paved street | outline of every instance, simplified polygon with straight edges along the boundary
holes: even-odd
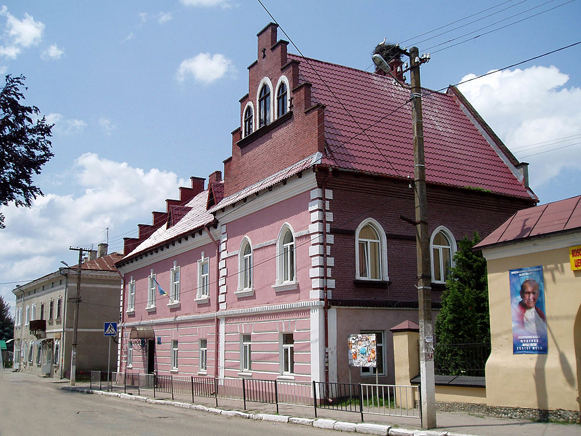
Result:
[[[38,434],[72,436],[134,435],[145,436],[166,436],[179,434],[200,435],[249,436],[258,434],[297,435],[336,435],[337,432],[295,425],[227,417],[199,411],[144,403],[96,395],[89,395],[59,390],[60,384],[37,380],[26,374],[5,372],[0,375],[0,436],[12,436],[22,434]]]

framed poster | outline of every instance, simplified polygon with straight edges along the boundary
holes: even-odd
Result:
[[[376,334],[354,334],[349,336],[348,342],[349,360],[349,365],[357,367],[376,367]]]
[[[547,330],[545,310],[545,301],[543,271],[542,266],[513,269],[509,273],[510,284],[513,342],[513,354],[547,354]]]

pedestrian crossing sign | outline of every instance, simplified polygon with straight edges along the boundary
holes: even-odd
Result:
[[[105,322],[104,325],[104,336],[116,336],[117,334],[117,323],[113,322]]]

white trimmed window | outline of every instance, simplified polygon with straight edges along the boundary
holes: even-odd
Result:
[[[49,303],[49,309],[48,320],[51,321],[53,320],[54,310],[54,300],[51,299]]]
[[[152,269],[150,274],[148,278],[148,291],[147,308],[154,308],[156,304],[156,274],[154,274],[154,270]]]
[[[241,369],[243,371],[251,371],[251,335],[242,335],[242,348]]]
[[[258,102],[259,118],[259,123],[258,127],[260,128],[269,124],[270,124],[271,98],[271,92],[270,88],[268,84],[264,84],[261,89],[260,87]]]
[[[288,87],[286,81],[282,80],[279,83],[276,95],[277,105],[277,118],[278,118],[286,114],[288,110]]]
[[[253,109],[252,105],[249,103],[246,107],[245,111],[244,112],[244,137],[248,136],[253,133],[254,120]]]
[[[277,291],[284,291],[297,289],[296,264],[296,247],[294,234],[292,228],[286,223],[280,230],[276,245],[277,258],[276,267],[277,265],[276,284],[272,287]]]
[[[62,311],[62,299],[60,296],[57,301],[57,306],[56,319],[59,320],[61,319]]]
[[[177,370],[178,368],[178,341],[176,340],[172,340],[171,364],[171,366],[173,370]]]
[[[204,252],[201,252],[201,258],[197,261],[198,267],[198,280],[197,299],[204,299],[209,297],[209,288],[210,282],[209,277],[209,258],[204,257]]]
[[[26,307],[25,316],[25,325],[29,325],[30,321],[30,306],[27,305]]]
[[[135,281],[132,276],[128,284],[128,300],[127,311],[132,313],[135,309]]]
[[[127,346],[127,367],[131,368],[133,365],[133,344],[131,339],[129,339]]]
[[[430,240],[431,266],[432,282],[443,284],[446,282],[450,268],[454,265],[453,260],[454,253],[456,252],[457,248],[456,242],[451,232],[443,226],[439,226],[433,233]]]
[[[15,326],[20,326],[22,322],[22,307],[17,307],[15,311]]]
[[[294,338],[292,333],[287,334],[282,334],[282,374],[294,374]]]
[[[239,253],[239,280],[238,293],[251,293],[253,290],[253,261],[252,256],[253,256],[251,243],[247,237],[243,239]]]
[[[37,319],[36,316],[36,303],[33,303],[31,307],[31,314],[30,321],[33,321]]]
[[[29,349],[28,360],[29,364],[32,364],[33,362],[34,349],[34,345],[32,341],[30,343]]]
[[[386,375],[385,363],[384,354],[384,331],[363,331],[360,333],[367,334],[375,334],[376,342],[376,367],[361,367],[361,375],[365,376],[368,375],[375,375],[376,373],[379,375]]]
[[[170,296],[170,300],[174,302],[179,302],[180,298],[180,266],[177,266],[177,261],[174,261],[174,267],[170,270],[171,280]]]
[[[207,339],[202,339],[200,340],[199,351],[199,362],[200,372],[206,372],[207,370]]]
[[[360,224],[356,231],[356,278],[362,280],[388,281],[386,238],[382,228],[374,219],[367,219]]]

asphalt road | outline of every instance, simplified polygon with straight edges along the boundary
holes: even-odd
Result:
[[[15,436],[25,434],[35,434],[67,436],[135,435],[144,436],[195,435],[248,436],[260,434],[324,436],[338,433],[337,432],[298,425],[251,420],[224,416],[193,410],[145,403],[97,395],[90,395],[59,390],[60,385],[25,374],[0,371],[0,436]]]

